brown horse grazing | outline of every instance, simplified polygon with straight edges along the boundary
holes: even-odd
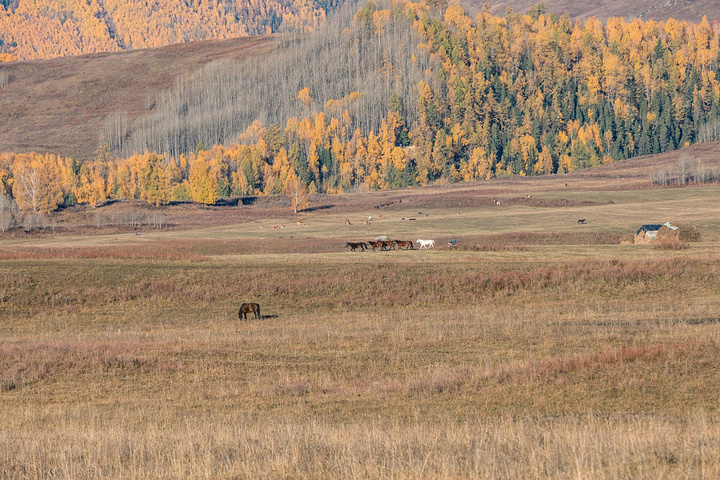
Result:
[[[245,320],[247,319],[247,314],[252,313],[254,314],[254,319],[258,319],[262,318],[260,311],[260,307],[258,303],[243,303],[239,310],[239,318]]]
[[[398,249],[410,249],[414,250],[414,246],[413,242],[409,241],[396,240],[396,244]]]

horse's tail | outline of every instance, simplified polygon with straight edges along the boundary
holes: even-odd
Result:
[[[259,319],[262,319],[262,316],[260,312],[260,306],[258,303],[257,308],[257,315]]]

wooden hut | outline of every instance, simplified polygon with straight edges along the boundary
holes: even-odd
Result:
[[[650,244],[655,238],[658,232],[663,225],[659,224],[647,224],[640,227],[637,231],[635,235],[634,244]]]

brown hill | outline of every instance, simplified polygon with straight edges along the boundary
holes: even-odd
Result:
[[[264,36],[181,44],[155,49],[139,50],[24,62],[0,63],[0,86],[0,151],[22,153],[35,152],[47,152],[83,159],[92,158],[100,145],[100,133],[108,116],[119,111],[126,112],[130,120],[152,109],[158,93],[172,86],[177,78],[194,71],[207,62],[218,59],[261,55],[275,48],[274,37]]]
[[[629,20],[636,18],[647,20],[666,20],[671,17],[680,20],[699,21],[704,14],[710,22],[720,20],[720,3],[715,0],[548,0],[542,1],[528,0],[466,0],[466,5],[472,9],[480,9],[484,3],[488,3],[495,14],[503,15],[508,7],[512,8],[515,12],[526,13],[532,4],[544,3],[548,12],[562,14],[566,12],[573,18],[585,19],[593,15],[602,21],[612,17],[624,17]]]

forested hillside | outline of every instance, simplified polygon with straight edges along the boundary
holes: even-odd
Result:
[[[64,202],[100,203],[108,198],[145,198],[154,203],[188,199],[210,204],[223,196],[285,193],[300,201],[308,191],[335,192],[380,189],[516,175],[541,175],[568,172],[639,155],[662,152],[717,137],[720,110],[719,29],[707,22],[629,22],[615,18],[603,24],[592,18],[583,23],[535,10],[532,15],[510,14],[499,18],[486,10],[470,18],[456,2],[445,9],[407,2],[384,5],[371,2],[356,10],[340,11],[323,32],[288,39],[286,48],[257,60],[209,64],[168,92],[151,115],[126,123],[119,112],[104,133],[108,149],[98,161],[79,164],[56,157],[4,155],[0,177],[7,192],[23,192],[25,179],[59,177],[43,173],[46,164],[68,183],[54,182],[55,200],[42,208],[51,210]]]
[[[651,20],[660,20],[665,21],[672,17],[677,20],[700,21],[704,15],[712,21],[720,19],[720,4],[715,0],[544,0],[544,8],[550,13],[561,15],[567,12],[572,19],[585,19],[594,16],[603,21],[613,17],[622,17],[629,21],[638,18],[644,21]],[[493,13],[504,16],[508,7],[519,13],[526,13],[538,7],[539,0],[467,0],[466,4],[469,8],[480,9],[486,3],[490,6]]]
[[[435,11],[422,4],[402,3],[386,9],[371,2],[352,16],[339,13],[323,32],[291,42],[278,58],[269,58],[261,65],[256,62],[212,64],[167,94],[154,115],[142,119],[128,130],[117,128],[107,135],[111,148],[120,148],[124,156],[147,150],[172,155],[192,154],[198,145],[242,143],[254,145],[271,124],[284,135],[266,157],[271,164],[278,149],[297,151],[304,158],[320,157],[316,181],[327,189],[348,189],[363,183],[375,189],[441,180],[456,181],[507,175],[567,172],[638,155],[662,152],[695,142],[707,122],[720,114],[718,71],[718,29],[705,20],[699,23],[610,20],[605,26],[593,18],[583,23],[548,14],[494,16],[485,10],[472,19],[455,3],[443,11]],[[248,128],[254,120],[258,120],[241,139],[234,133]]]
[[[262,0],[258,1],[234,0],[62,0],[58,1],[40,0],[0,0],[0,61],[12,59],[25,60],[163,46],[169,44],[291,31],[312,31],[325,21],[326,10],[334,7],[338,0]]]

